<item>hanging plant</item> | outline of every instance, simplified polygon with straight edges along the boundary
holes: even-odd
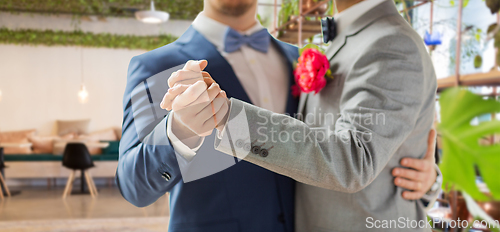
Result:
[[[0,3],[0,10],[10,12],[28,12],[35,13],[58,14],[95,15],[100,15],[120,17],[134,17],[134,11],[148,9],[150,5],[150,0],[2,0]],[[172,19],[194,19],[203,8],[202,0],[155,0],[156,8],[162,10],[169,12]]]
[[[136,49],[151,50],[168,44],[178,39],[174,36],[169,35],[149,36],[116,35],[107,33],[97,34],[86,32],[76,31],[70,32],[46,30],[45,31],[35,30],[12,30],[5,28],[0,28],[0,43],[8,44],[31,45],[60,46],[75,46],[94,47],[117,48]]]

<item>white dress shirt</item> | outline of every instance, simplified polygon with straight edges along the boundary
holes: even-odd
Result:
[[[271,43],[267,53],[263,53],[245,45],[235,52],[229,53],[224,52],[224,40],[226,31],[228,26],[206,16],[201,12],[192,23],[193,28],[206,38],[210,42],[214,45],[221,55],[230,65],[247,94],[254,105],[279,113],[285,113],[287,98],[289,91],[289,72],[286,63],[286,59],[275,44]],[[171,129],[171,115],[170,113],[167,125],[167,134],[175,151],[184,157],[189,160],[193,158],[204,140],[200,142],[198,147],[191,149],[177,138]],[[250,35],[265,28],[257,21],[256,25],[240,34]],[[230,78],[228,77],[214,77],[217,78]]]

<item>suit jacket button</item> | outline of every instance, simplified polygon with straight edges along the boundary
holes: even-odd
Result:
[[[264,149],[263,148],[260,152],[260,156],[263,157],[267,157],[268,155],[268,150]]]
[[[250,143],[246,143],[245,145],[244,143],[243,149],[248,152],[251,150],[251,144]]]
[[[240,139],[238,139],[235,144],[237,148],[242,148],[244,144],[244,141]]]
[[[163,178],[167,181],[169,181],[171,178],[170,174],[168,172],[164,172],[162,175]]]
[[[257,154],[261,153],[260,152],[260,147],[258,146],[253,146],[251,149],[252,153]]]

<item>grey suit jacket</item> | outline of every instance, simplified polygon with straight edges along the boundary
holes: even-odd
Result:
[[[420,227],[426,227],[424,207],[421,201],[409,201],[402,198],[402,189],[394,186],[391,170],[398,166],[402,157],[422,158],[427,149],[427,137],[433,123],[435,95],[437,84],[432,63],[421,38],[399,14],[392,1],[385,1],[363,16],[337,37],[327,50],[334,79],[329,81],[324,89],[317,94],[301,94],[298,119],[259,108],[232,98],[229,120],[223,134],[216,140],[215,147],[219,150],[299,181],[296,198],[296,231],[431,231],[427,228],[413,228],[420,220]],[[384,224],[392,228],[382,228]]]

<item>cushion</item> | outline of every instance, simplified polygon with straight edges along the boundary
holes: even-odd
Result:
[[[65,147],[66,144],[70,142],[85,142],[87,141],[78,140],[76,134],[74,133],[69,133],[62,136],[57,136],[53,141],[53,150],[52,154],[57,155],[62,155],[64,151]]]
[[[36,132],[35,128],[30,130],[3,132],[0,133],[0,143],[29,143],[29,138],[33,137]],[[5,147],[4,150],[4,154],[30,154],[33,152],[32,151],[31,147]]]
[[[99,137],[98,135],[94,135],[90,134],[88,135],[82,135],[78,136],[78,140],[80,140],[89,143],[98,143],[99,141]],[[102,149],[101,148],[93,147],[87,147],[91,155],[101,154],[102,153]]]
[[[98,141],[104,141],[102,140],[109,141],[114,141],[118,140],[118,138],[114,129],[112,128],[108,128],[110,129],[107,129],[90,133],[89,136],[97,140]]]
[[[54,140],[59,137],[53,136],[34,136],[30,138],[29,137],[29,141],[34,145],[32,145],[33,153],[38,154],[48,154],[53,153],[54,141]]]
[[[61,136],[71,133],[75,133],[78,135],[83,134],[87,134],[90,122],[90,119],[86,119],[84,120],[70,120],[72,121],[58,120],[57,123],[58,132],[57,134]]]

